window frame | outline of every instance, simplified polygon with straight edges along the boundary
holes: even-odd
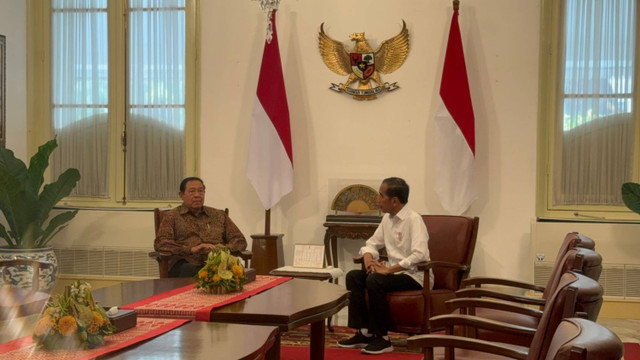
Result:
[[[536,217],[561,220],[614,222],[636,221],[640,220],[640,216],[624,206],[604,205],[552,205],[554,173],[554,154],[560,144],[556,134],[556,128],[562,120],[563,106],[559,95],[563,93],[563,75],[561,71],[563,67],[563,15],[566,1],[560,0],[542,0],[541,5],[538,104],[537,176],[536,198]],[[640,182],[640,111],[638,107],[640,103],[640,49],[640,36],[636,36],[636,66],[634,80],[635,87],[633,96],[635,129],[633,181]],[[636,6],[636,27],[640,30],[640,6]]]
[[[109,181],[107,198],[91,197],[69,197],[62,200],[58,205],[67,207],[133,209],[178,206],[181,202],[178,196],[178,184],[176,184],[176,196],[174,201],[160,200],[134,200],[122,199],[125,195],[125,154],[122,150],[121,136],[126,128],[126,98],[127,68],[127,33],[126,28],[127,0],[109,0],[107,4],[108,22],[110,80],[109,93]],[[27,149],[29,154],[35,154],[39,146],[53,137],[51,122],[51,39],[50,34],[52,8],[50,1],[28,0],[27,10]],[[200,35],[200,0],[186,0],[186,55],[185,134],[186,176],[199,176],[200,166],[200,138],[197,130],[200,126],[200,62],[199,57]],[[45,177],[50,178],[50,171],[46,171]]]

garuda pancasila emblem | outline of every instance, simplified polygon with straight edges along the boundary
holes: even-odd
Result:
[[[354,47],[350,52],[343,43],[332,39],[323,30],[324,23],[321,24],[319,35],[319,48],[323,61],[330,70],[340,75],[350,75],[345,83],[336,84],[332,83],[330,89],[339,92],[344,92],[359,100],[371,100],[376,99],[376,95],[384,91],[392,91],[398,88],[397,83],[382,82],[379,73],[388,74],[396,70],[404,63],[409,51],[409,33],[403,19],[403,27],[399,34],[381,43],[378,49],[374,52],[365,38],[365,32],[351,34],[350,39],[356,43]],[[357,81],[357,87],[349,86]],[[371,81],[376,83],[374,88]]]

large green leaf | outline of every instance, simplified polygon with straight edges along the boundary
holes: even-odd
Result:
[[[73,211],[69,211],[59,214],[52,218],[47,227],[42,233],[40,237],[36,242],[36,247],[43,247],[64,227],[63,225],[73,219],[78,212],[78,209]]]
[[[13,214],[15,226],[11,228],[11,233],[20,248],[33,248],[33,244],[41,231],[39,227],[41,223],[38,221],[38,217],[40,205],[38,199],[34,195],[21,188],[10,200],[11,211]]]
[[[637,213],[640,214],[640,184],[636,183],[628,182],[623,184],[621,189],[623,201],[628,208]]]
[[[10,229],[14,229],[17,227],[12,206],[14,196],[21,190],[21,183],[17,178],[2,168],[0,168],[0,209],[4,215],[5,218]]]
[[[12,237],[8,234],[6,229],[3,224],[0,223],[0,238],[4,238],[7,243],[10,249],[11,248],[15,248],[17,247],[16,243],[12,240]]]
[[[37,195],[44,181],[44,174],[49,164],[49,158],[51,154],[55,149],[58,146],[55,138],[54,138],[38,148],[38,152],[32,156],[28,171],[27,180],[25,186],[28,192]]]
[[[38,151],[31,159],[29,168],[20,160],[16,158],[11,150],[5,149],[0,149],[0,208],[6,219],[8,230],[2,226],[0,230],[0,238],[4,239],[10,247],[23,248],[35,248],[44,246],[64,225],[74,217],[77,212],[66,212],[55,217],[49,221],[46,230],[43,230],[43,225],[47,220],[53,207],[63,198],[69,195],[80,179],[80,175],[77,169],[68,169],[60,175],[56,181],[41,188],[44,181],[44,174],[49,165],[49,157],[58,145],[54,139],[39,147]]]
[[[39,199],[39,212],[38,217],[41,225],[47,220],[47,219],[52,208],[62,199],[70,194],[80,179],[80,174],[77,169],[71,168],[62,173],[55,182],[44,186]]]
[[[6,172],[12,176],[16,178],[21,182],[26,181],[27,173],[27,168],[25,163],[19,159],[15,158],[13,151],[5,148],[0,148],[0,169]]]

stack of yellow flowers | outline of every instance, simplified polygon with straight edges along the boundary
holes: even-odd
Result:
[[[54,296],[48,302],[46,308],[36,326],[32,338],[39,347],[49,350],[60,349],[71,350],[92,348],[104,344],[104,336],[112,334],[116,328],[110,322],[105,311],[102,307],[96,306],[91,293],[89,283],[77,281],[65,289],[64,294]]]
[[[206,262],[202,269],[196,274],[195,278],[197,282],[196,288],[202,288],[205,292],[219,294],[234,291],[241,291],[246,280],[244,273],[244,268],[242,264],[242,260],[238,257],[231,255],[227,247],[221,247],[210,252]]]

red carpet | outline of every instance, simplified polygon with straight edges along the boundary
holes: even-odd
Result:
[[[640,360],[640,344],[636,343],[624,343],[624,360]]]
[[[353,349],[325,348],[325,360],[341,360],[364,359],[372,359],[372,355],[366,355],[361,353],[360,350]],[[281,346],[281,360],[290,360],[309,359],[309,347],[301,347]],[[388,353],[374,356],[376,360],[393,360],[397,359],[418,360],[422,359],[422,354],[402,353],[397,353]],[[625,352],[623,359],[626,360],[640,360],[640,345],[636,343],[624,343]]]
[[[363,359],[367,359],[371,360],[373,356],[364,354],[358,349],[325,348],[325,360],[342,360]],[[310,356],[308,347],[299,347],[281,346],[281,360],[292,360],[309,359]],[[410,353],[394,353],[387,353],[374,356],[375,360],[418,360],[422,359],[422,354]]]

